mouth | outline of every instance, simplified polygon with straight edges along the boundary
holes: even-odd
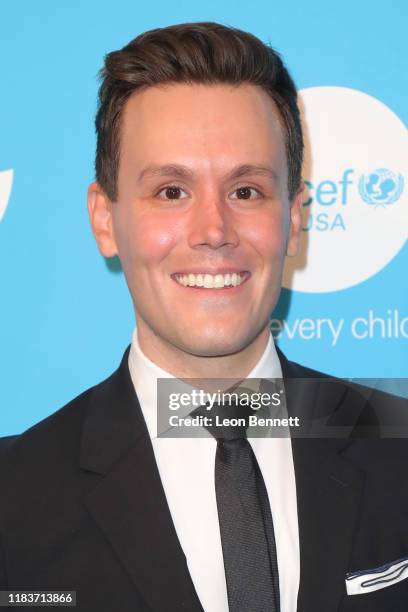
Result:
[[[198,289],[202,291],[214,290],[218,291],[223,290],[231,291],[236,290],[241,286],[246,283],[252,274],[248,271],[228,271],[215,273],[203,272],[192,273],[190,272],[183,272],[172,274],[171,277],[181,286],[188,289]]]

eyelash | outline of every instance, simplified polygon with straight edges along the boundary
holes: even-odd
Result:
[[[185,191],[185,190],[181,185],[175,184],[170,184],[163,187],[156,193],[156,197],[160,196],[160,194],[168,189],[170,189],[174,188],[179,189],[183,191]],[[256,188],[252,186],[248,185],[243,185],[241,186],[236,188],[232,193],[236,192],[240,189],[248,188],[248,189],[256,191],[258,195],[262,197],[263,194]],[[171,201],[173,199],[171,198],[159,198],[167,201]],[[242,199],[244,200],[249,199],[253,199],[251,198],[234,198],[237,199]],[[174,198],[175,200],[180,199],[185,199],[183,198]]]

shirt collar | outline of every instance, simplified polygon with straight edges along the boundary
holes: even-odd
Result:
[[[143,352],[140,347],[138,339],[137,328],[135,328],[133,332],[131,345],[128,362],[130,374],[150,436],[152,439],[157,437],[157,379],[162,378],[175,378],[173,375],[158,366],[147,357]],[[282,369],[271,333],[270,332],[267,345],[262,355],[255,366],[249,373],[246,378],[267,379],[282,379]],[[245,384],[246,388],[251,385]]]

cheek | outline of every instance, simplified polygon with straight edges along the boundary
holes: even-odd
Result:
[[[277,213],[265,215],[252,223],[247,225],[246,234],[254,249],[262,259],[266,267],[270,263],[275,263],[285,257],[289,221],[288,216],[283,213],[275,212]]]
[[[175,224],[169,224],[168,220],[164,220],[155,215],[142,215],[129,220],[122,224],[122,229],[119,241],[119,250],[122,261],[122,265],[126,266],[129,272],[133,275],[143,273],[144,268],[147,268],[156,264],[168,256],[178,241],[180,232]]]

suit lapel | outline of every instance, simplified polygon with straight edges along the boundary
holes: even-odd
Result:
[[[356,526],[365,475],[341,454],[353,442],[348,439],[324,439],[292,438],[292,447],[297,491],[300,555],[300,583],[298,601],[298,612],[337,611],[345,592],[345,576],[352,550],[354,530]],[[330,413],[339,415],[338,422],[342,422],[345,410],[350,417],[350,405],[345,399],[343,383],[324,385],[323,393],[318,381],[307,379],[311,372],[290,362],[279,352],[287,394],[288,410],[291,415],[306,415],[306,420],[312,421]],[[354,419],[358,418],[360,406],[355,405]],[[302,378],[303,380],[290,381],[294,378]]]
[[[130,377],[127,364],[129,348],[123,358],[120,368],[106,381],[94,389],[88,408],[83,433],[81,452],[81,467],[105,476],[87,497],[85,503],[88,510],[111,545],[117,556],[149,607],[156,612],[171,612],[176,609],[191,612],[201,612],[202,608],[190,577],[186,561],[175,531],[156,464],[150,439]]]

